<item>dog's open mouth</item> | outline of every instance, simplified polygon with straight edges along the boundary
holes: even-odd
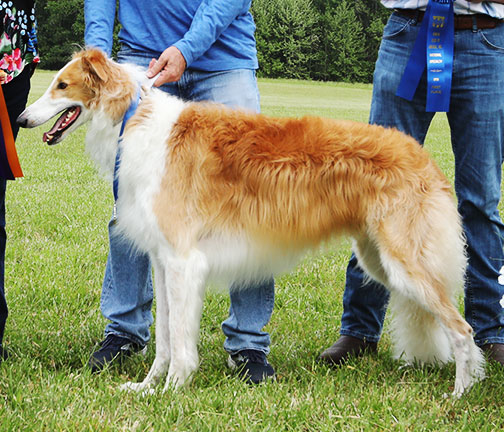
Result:
[[[43,141],[50,145],[55,144],[61,136],[65,130],[73,124],[79,116],[81,112],[81,108],[78,106],[73,106],[63,112],[63,113],[58,119],[51,130],[43,134]]]

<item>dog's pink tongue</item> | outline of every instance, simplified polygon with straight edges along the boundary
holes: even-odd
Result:
[[[59,129],[65,119],[66,115],[66,110],[58,119],[54,125],[51,130],[43,134],[43,142],[47,142],[51,140],[53,136]]]

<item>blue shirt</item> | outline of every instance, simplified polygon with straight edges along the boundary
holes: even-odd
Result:
[[[250,10],[251,0],[163,0],[146,2],[139,0],[119,0],[118,18],[122,26],[119,35],[120,42],[135,50],[148,53],[157,58],[167,48],[172,45],[178,48],[184,56],[188,67],[205,71],[212,71],[242,69],[254,69],[258,68],[256,45],[254,36],[255,26]],[[116,0],[85,0],[85,45],[101,48],[110,55],[112,48],[112,38],[116,8]]]

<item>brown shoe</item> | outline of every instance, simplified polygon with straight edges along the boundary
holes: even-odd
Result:
[[[342,335],[332,346],[324,351],[320,356],[320,360],[331,365],[341,365],[350,357],[360,357],[367,353],[372,353],[377,351],[377,342],[368,342],[364,340],[350,336]]]
[[[487,355],[488,359],[493,360],[501,364],[502,365],[504,365],[504,344],[498,343],[494,343],[496,344],[486,344],[481,346],[481,348]]]

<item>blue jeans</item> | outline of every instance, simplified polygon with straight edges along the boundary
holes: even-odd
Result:
[[[153,321],[151,310],[153,295],[150,260],[147,255],[135,253],[114,235],[115,226],[112,220],[109,224],[109,236],[110,248],[102,290],[101,307],[103,316],[112,322],[106,326],[105,332],[124,336],[144,346],[150,338],[149,328]],[[272,313],[274,302],[274,282],[272,278],[267,282],[241,289],[237,291],[231,290],[231,302],[229,318],[221,325],[226,338],[224,348],[232,354],[245,349],[254,349],[269,354],[270,336],[261,329],[268,323]],[[164,84],[162,90],[186,100],[209,100],[233,107],[259,111],[259,94],[254,70],[235,70],[219,72],[206,72],[188,69],[184,73],[179,82]],[[122,63],[129,62],[146,68],[153,56],[149,53],[141,53],[123,47],[118,56],[118,61]]]
[[[504,343],[504,314],[499,302],[504,292],[504,287],[498,284],[499,269],[504,265],[503,241],[504,227],[497,208],[501,194],[501,168],[503,161],[504,125],[504,24],[495,28],[474,31],[465,30],[455,31],[454,63],[450,109],[447,115],[451,132],[451,141],[455,159],[455,189],[467,239],[469,263],[466,276],[465,295],[465,318],[475,331],[475,342],[479,345],[490,343]],[[423,143],[434,114],[425,112],[426,94],[425,73],[412,102],[394,96],[420,26],[415,21],[393,13],[386,25],[375,70],[370,122],[388,127],[395,127]],[[377,343],[382,329],[388,298],[386,291],[375,283],[363,285],[363,275],[357,266],[356,257],[352,256],[347,271],[341,333]]]

